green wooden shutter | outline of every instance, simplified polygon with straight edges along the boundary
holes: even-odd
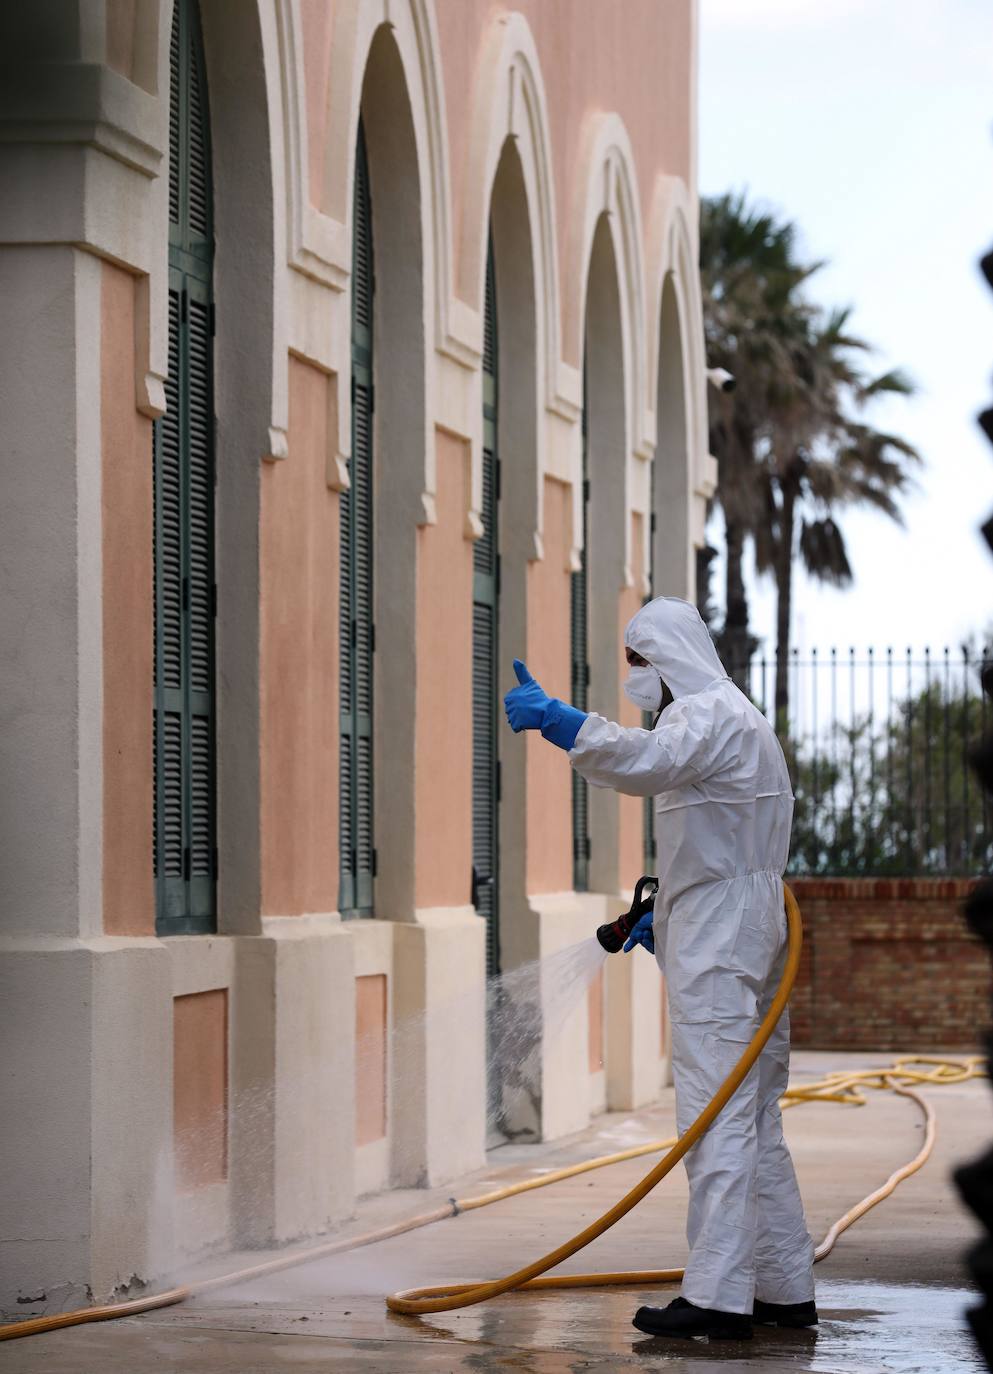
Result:
[[[364,131],[360,120],[357,147],[353,204],[351,441],[350,488],[341,494],[340,511],[340,883],[339,908],[343,916],[371,915],[373,907],[373,884],[376,867],[373,821],[373,661],[375,638],[373,615],[373,309],[374,281],[371,206]]]
[[[215,637],[213,388],[212,223],[208,106],[199,15],[195,0],[177,0],[173,13],[170,80],[168,371],[165,414],[153,428],[155,677],[154,682],[154,862],[157,903],[157,930],[160,935],[216,929]]]
[[[492,244],[488,252],[485,299],[483,369],[482,535],[474,547],[472,678],[473,739],[472,795],[473,799],[472,901],[487,925],[487,974],[492,977],[500,972],[498,864],[499,765],[497,743],[497,667],[499,604],[499,569],[498,505],[499,499],[497,325],[494,266]]]
[[[584,369],[582,421],[582,506],[583,544],[580,569],[571,575],[571,690],[572,704],[584,712],[588,710],[589,664],[588,593],[589,503],[587,394]],[[590,852],[588,782],[572,769],[573,875],[574,889],[579,892],[588,891]]]

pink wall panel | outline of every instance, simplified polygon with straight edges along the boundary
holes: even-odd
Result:
[[[330,377],[293,357],[289,365],[290,396],[289,459],[263,467],[261,489],[261,639],[262,895],[264,915],[288,915],[335,910],[338,900],[338,600],[339,500],[326,481]]]
[[[104,842],[103,857],[104,931],[116,935],[152,935],[155,921],[152,848],[153,781],[152,772],[153,624],[152,601],[153,566],[152,425],[135,407],[135,369],[134,276],[105,262],[102,267],[101,372],[103,643],[103,771]]]
[[[552,479],[545,479],[544,559],[528,566],[528,665],[549,695],[570,699],[570,577],[568,560],[572,537],[571,488]],[[571,773],[567,757],[536,734],[527,735],[528,838],[527,845],[527,890],[531,893],[566,891],[572,887]]]
[[[416,906],[463,905],[470,900],[472,797],[472,699],[471,670],[473,545],[464,535],[467,504],[468,446],[449,434],[437,432],[437,524],[419,529],[417,557],[417,645],[416,838]]]

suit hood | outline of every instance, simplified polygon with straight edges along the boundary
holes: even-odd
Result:
[[[681,599],[672,597],[658,597],[644,605],[628,623],[625,633],[625,643],[657,670],[675,699],[699,692],[716,680],[728,677],[709,633],[696,607]]]

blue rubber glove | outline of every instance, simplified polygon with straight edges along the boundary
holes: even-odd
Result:
[[[586,717],[585,713],[555,698],[550,698],[533,678],[523,662],[515,659],[513,665],[519,684],[506,695],[504,703],[508,721],[515,732],[531,729],[539,729],[546,740],[567,751],[571,749]]]
[[[629,952],[637,945],[641,945],[650,953],[654,955],[655,949],[653,926],[654,913],[650,911],[644,914],[633,927],[629,936],[623,947],[623,952]]]
[[[545,712],[551,701],[540,685],[530,674],[523,662],[515,658],[513,666],[519,685],[506,694],[504,701],[505,709],[508,720],[515,733],[522,730],[541,729],[544,721]]]

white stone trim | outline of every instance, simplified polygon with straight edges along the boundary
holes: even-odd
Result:
[[[158,141],[162,154],[160,169],[147,194],[147,250],[142,267],[148,277],[136,293],[136,380],[138,409],[153,419],[166,413],[165,384],[168,377],[168,266],[169,182],[170,58],[172,15],[172,0],[166,0],[158,6],[155,65],[158,100]]]
[[[271,333],[272,375],[267,443],[263,444],[261,457],[271,461],[288,457],[289,366],[288,362],[289,324],[289,296],[285,270],[287,233],[286,163],[282,154],[286,146],[284,92],[286,81],[276,13],[271,5],[263,3],[259,5],[259,16],[268,127],[268,162],[272,224],[272,310]]]
[[[287,239],[287,262],[291,268],[335,291],[342,292],[347,288],[349,273],[344,224],[321,212],[315,205],[309,175],[309,133],[307,117],[302,28],[299,0],[273,0],[282,78],[282,114],[284,141]]]

